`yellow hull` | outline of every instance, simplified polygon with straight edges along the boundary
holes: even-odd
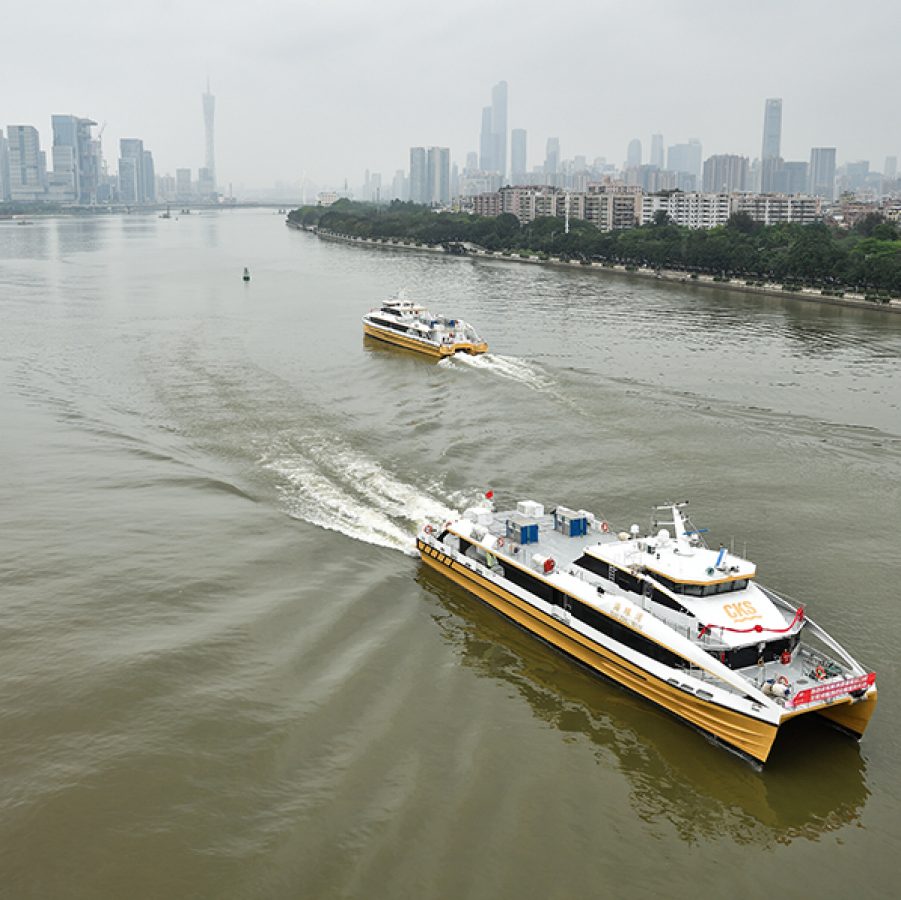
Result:
[[[874,712],[878,697],[875,689],[871,689],[866,698],[855,702],[849,697],[842,698],[827,704],[803,710],[798,713],[783,717],[783,721],[796,715],[815,713],[830,721],[844,730],[853,734],[859,738],[863,735]]]
[[[703,700],[674,686],[642,669],[615,653],[590,641],[582,635],[550,616],[536,609],[479,574],[472,571],[418,539],[417,544],[423,561],[520,626],[595,671],[650,700],[689,723],[762,763],[766,761],[778,730],[778,726]]]
[[[437,358],[442,358],[458,352],[464,352],[474,356],[488,352],[488,345],[484,342],[478,344],[464,343],[456,343],[452,345],[445,345],[435,346],[388,329],[382,329],[364,322],[364,332],[367,336],[408,349],[413,350]]]
[[[840,703],[818,711],[820,715],[858,736],[862,736],[876,707],[877,699],[876,691],[872,691],[866,699],[852,704],[848,702]]]

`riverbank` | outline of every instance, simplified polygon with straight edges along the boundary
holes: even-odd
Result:
[[[558,257],[541,258],[535,254],[523,255],[511,251],[495,252],[467,243],[456,244],[460,251],[451,251],[444,246],[393,238],[374,239],[336,233],[287,221],[289,227],[315,234],[321,239],[381,249],[414,251],[493,260],[520,264],[561,267],[600,271],[617,275],[635,276],[689,285],[730,290],[745,293],[795,299],[803,301],[882,312],[901,313],[901,300],[879,301],[867,300],[864,295],[846,292],[842,297],[824,295],[817,289],[786,290],[780,283],[749,283],[744,279],[725,278],[695,273],[690,275],[682,271],[629,266],[605,262],[569,260]]]

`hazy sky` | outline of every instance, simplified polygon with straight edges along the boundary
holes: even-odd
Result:
[[[651,132],[662,132],[666,146],[698,137],[705,156],[726,151],[759,156],[765,97],[783,97],[783,157],[807,161],[811,146],[837,146],[839,162],[866,158],[880,171],[886,155],[901,155],[901,120],[898,115],[900,8],[895,0],[752,0],[741,4],[724,0],[518,0],[504,3],[487,0],[321,0],[156,0],[139,6],[114,0],[44,0],[38,3],[6,5],[0,61],[0,124],[35,124],[48,147],[51,113],[73,113],[105,122],[104,153],[114,170],[119,137],[140,137],[153,152],[158,174],[203,165],[202,93],[208,73],[216,99],[217,167],[220,185],[268,186],[279,180],[296,183],[303,172],[320,185],[360,184],[364,169],[379,171],[389,184],[396,168],[407,168],[410,145],[446,145],[461,165],[468,150],[477,150],[482,106],[489,104],[492,84],[504,78],[509,84],[509,126],[528,129],[528,167],[543,161],[546,137],[559,136],[564,159],[580,154],[622,164],[629,139],[640,136],[647,159]]]

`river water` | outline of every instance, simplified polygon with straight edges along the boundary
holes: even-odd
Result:
[[[344,246],[288,229],[272,210],[41,220],[27,226],[0,222],[0,579],[0,896],[19,898],[369,898],[886,896],[896,892],[901,846],[898,537],[901,532],[901,317],[589,272]],[[689,498],[694,522],[757,561],[762,581],[808,603],[808,612],[879,675],[880,706],[861,744],[803,721],[782,735],[761,773],[647,703],[593,677],[473,601],[410,555],[414,532],[424,518],[463,506],[489,487],[503,506],[523,498],[592,509],[619,527],[648,523],[654,504]],[[360,315],[400,286],[433,309],[472,320],[492,346],[489,356],[438,362],[362,340]]]

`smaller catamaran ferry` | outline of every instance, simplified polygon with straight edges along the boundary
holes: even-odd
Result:
[[[425,525],[416,539],[422,560],[519,625],[591,669],[644,696],[759,765],[766,761],[781,725],[798,716],[816,714],[859,739],[876,706],[875,674],[866,669],[797,606],[756,582],[756,565],[721,546],[712,550],[687,518],[684,502],[657,507],[651,531],[643,537],[637,524],[620,533],[589,512],[559,506],[546,515],[542,504],[522,500],[513,511],[495,512],[490,493],[481,505],[467,509],[457,521]]]
[[[363,319],[364,333],[369,336],[402,347],[437,357],[449,356],[459,352],[475,355],[487,352],[488,346],[479,336],[472,326],[462,320],[430,313],[425,307],[406,299],[402,291],[397,296],[384,302],[379,308],[371,310]]]

